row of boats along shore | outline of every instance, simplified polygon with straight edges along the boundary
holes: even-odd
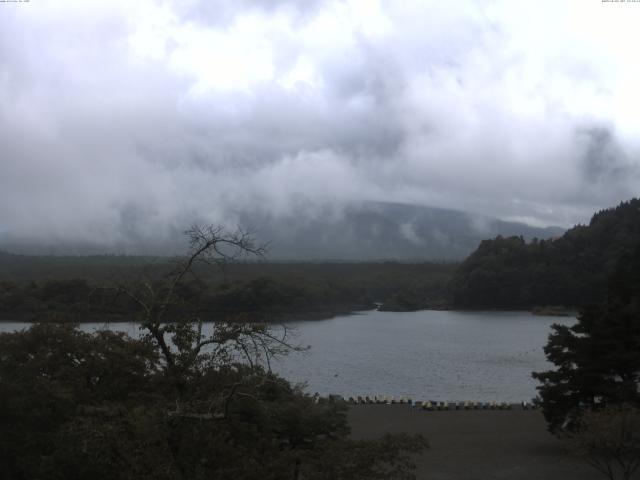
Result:
[[[412,401],[412,399],[405,397],[371,396],[344,397],[337,395],[330,395],[329,398],[336,401],[343,401],[355,405],[375,404],[384,405],[407,405],[416,409],[430,411],[463,410],[508,410],[515,409],[530,410],[537,409],[536,405],[532,403],[523,401],[518,403],[498,402],[494,401],[490,402],[460,401],[462,402],[436,401]]]

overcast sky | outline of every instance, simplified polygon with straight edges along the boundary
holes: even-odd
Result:
[[[451,208],[539,225],[567,225],[588,220],[593,211],[640,193],[640,3],[612,3],[599,0],[447,1],[304,0],[100,1],[32,0],[27,3],[0,3],[0,235],[29,239],[115,243],[170,235],[194,221],[234,223],[234,214],[245,209],[287,214],[303,205],[342,205],[364,201],[392,201]]]

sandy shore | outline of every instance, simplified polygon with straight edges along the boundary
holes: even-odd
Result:
[[[548,433],[542,414],[538,411],[516,409],[501,411],[443,411],[429,412],[413,409],[405,405],[356,405],[350,407],[349,416],[353,437],[358,438],[371,438],[387,433],[420,433],[428,439],[431,448],[416,459],[418,479],[441,480],[487,480],[492,479],[555,480],[596,480],[604,477],[581,460],[569,455],[564,451],[563,444]]]

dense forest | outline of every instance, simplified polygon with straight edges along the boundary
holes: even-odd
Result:
[[[521,237],[497,237],[492,240],[485,240],[459,267],[449,285],[453,306],[465,308],[531,308],[536,306],[557,305],[576,307],[602,301],[606,291],[606,279],[613,270],[619,258],[632,251],[640,242],[640,199],[632,199],[613,208],[600,211],[595,214],[588,225],[577,225],[558,238],[527,242]]]
[[[587,225],[577,225],[558,238],[525,240],[522,236],[502,237],[482,241],[477,249],[462,264],[429,262],[412,263],[394,262],[351,263],[242,261],[197,268],[177,293],[182,303],[173,307],[207,320],[242,318],[252,320],[287,320],[301,318],[325,318],[340,313],[373,308],[377,305],[383,310],[400,311],[447,308],[504,308],[527,309],[548,306],[575,308],[603,300],[606,280],[620,257],[631,251],[640,241],[640,199],[633,199],[614,208],[598,211]],[[72,321],[132,319],[136,306],[132,299],[120,294],[123,286],[142,282],[152,286],[169,275],[180,258],[105,255],[101,256],[26,256],[0,252],[0,319],[27,320],[67,319]]]
[[[179,290],[182,313],[195,314],[206,320],[242,318],[265,320],[283,320],[299,318],[324,318],[343,312],[373,308],[376,303],[383,303],[385,309],[410,310],[442,307],[446,301],[445,287],[455,268],[455,264],[422,262],[416,263],[383,262],[377,263],[281,263],[248,261],[196,268]],[[120,293],[120,287],[143,281],[153,285],[162,281],[180,259],[114,256],[65,257],[9,255],[0,253],[0,318],[33,320],[64,319],[75,321],[131,319],[136,309],[135,302]]]

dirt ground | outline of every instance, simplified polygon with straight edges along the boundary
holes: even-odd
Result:
[[[543,416],[539,411],[523,410],[438,411],[430,412],[418,410],[405,405],[356,405],[350,407],[349,416],[353,438],[371,438],[387,433],[419,433],[425,436],[430,444],[430,448],[416,459],[418,480],[490,480],[494,479],[525,480],[594,480],[606,478],[582,460],[569,455],[563,447],[563,443],[549,434]]]

